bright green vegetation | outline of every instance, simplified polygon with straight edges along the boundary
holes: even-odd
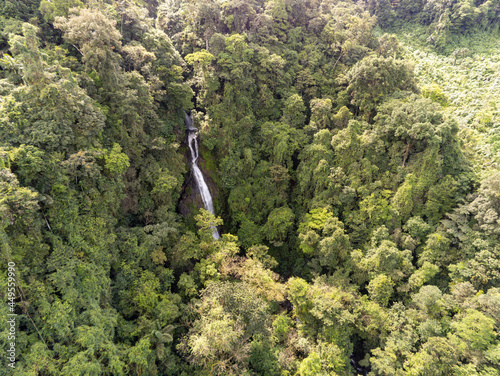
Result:
[[[401,1],[192,0],[105,1],[101,0],[0,1],[0,243],[2,258],[0,265],[0,317],[7,318],[8,261],[16,263],[16,365],[12,370],[1,356],[0,375],[36,376],[115,375],[234,375],[295,376],[356,375],[354,365],[378,376],[500,375],[500,289],[499,52],[500,10],[498,0]],[[214,182],[216,217],[202,209],[193,211],[195,187],[190,184],[183,112],[191,110],[200,133],[200,165]],[[1,326],[0,341],[4,349],[10,348],[8,326]],[[211,223],[220,227],[222,239],[213,240]],[[180,215],[181,201],[192,213]]]
[[[396,30],[398,38],[405,46],[406,58],[414,62],[417,81],[422,89],[422,94],[445,106],[445,111],[454,115],[461,126],[461,135],[469,141],[469,147],[474,148],[474,155],[479,158],[476,162],[477,168],[485,172],[484,178],[497,167],[498,162],[499,140],[500,108],[497,101],[500,96],[500,38],[497,33],[481,32],[466,36],[458,35],[454,37],[454,41],[447,46],[448,53],[444,55],[440,54],[419,39],[426,32],[423,27],[412,24],[404,28]]]

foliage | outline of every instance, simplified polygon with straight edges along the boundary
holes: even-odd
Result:
[[[12,375],[355,375],[496,375],[500,366],[500,191],[498,117],[498,1],[411,1],[179,0],[166,1],[2,0],[0,6],[0,244],[3,261],[0,271],[1,296],[8,299],[9,265],[16,264],[16,366]],[[193,175],[190,150],[186,142],[187,111],[198,132],[199,157],[197,161],[213,197],[215,214],[203,207]],[[3,327],[0,337],[2,348],[10,348],[9,327]],[[213,239],[214,225],[222,237]],[[9,307],[3,305],[0,311],[6,317]]]

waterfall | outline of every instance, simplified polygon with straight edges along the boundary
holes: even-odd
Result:
[[[187,136],[188,140],[188,144],[190,151],[191,157],[192,167],[194,178],[199,189],[201,197],[203,202],[204,208],[212,214],[214,214],[213,201],[208,187],[205,181],[202,173],[197,164],[198,156],[199,158],[198,149],[198,143],[197,138],[198,134],[197,129],[192,126],[192,117],[186,114],[186,121],[185,119],[188,134]],[[212,225],[214,239],[219,239],[220,236],[216,227]]]
[[[185,116],[185,124],[188,131],[197,130],[197,128],[193,126],[193,116],[192,114],[188,115],[184,110]]]

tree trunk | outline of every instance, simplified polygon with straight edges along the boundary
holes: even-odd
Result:
[[[405,167],[405,164],[409,155],[410,148],[411,144],[409,142],[406,147],[405,153],[404,154],[403,163],[403,167]]]

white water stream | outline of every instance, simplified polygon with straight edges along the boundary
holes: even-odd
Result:
[[[207,210],[212,214],[214,214],[213,201],[208,187],[205,181],[202,173],[197,164],[198,156],[198,148],[197,133],[196,128],[192,129],[188,127],[188,142],[189,148],[191,152],[191,157],[193,173],[195,180],[200,192],[204,207]],[[212,225],[214,239],[218,240],[220,236],[216,227]]]

